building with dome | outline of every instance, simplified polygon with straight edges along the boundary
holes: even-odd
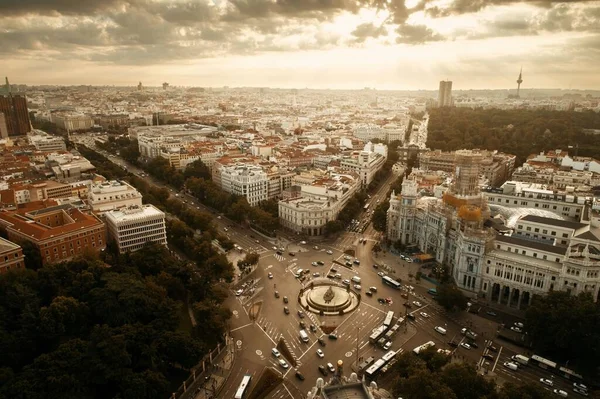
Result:
[[[463,150],[456,152],[453,182],[441,197],[420,197],[417,180],[411,175],[403,181],[401,194],[392,193],[387,214],[387,238],[392,241],[399,241],[406,246],[415,246],[449,267],[456,284],[471,297],[477,297],[516,309],[524,309],[529,305],[534,294],[545,294],[551,290],[562,290],[575,294],[588,291],[597,302],[600,286],[600,206],[593,202],[580,203],[581,211],[572,214],[566,211],[562,214],[556,210],[566,207],[560,198],[545,198],[549,206],[542,209],[528,208],[512,208],[513,204],[524,202],[520,195],[501,194],[505,207],[494,204],[488,192],[482,192],[478,184],[482,157],[475,152]]]

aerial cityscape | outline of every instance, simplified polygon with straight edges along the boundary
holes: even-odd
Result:
[[[0,273],[0,399],[397,399],[538,399],[600,396],[600,1],[513,0],[335,0],[121,0],[79,1],[0,1],[0,51],[3,79],[0,89]]]

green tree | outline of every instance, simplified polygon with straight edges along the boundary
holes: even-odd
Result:
[[[552,291],[544,296],[535,296],[526,313],[526,330],[532,342],[537,353],[541,353],[553,359],[569,363],[571,368],[576,368],[585,374],[597,369],[600,365],[600,335],[596,333],[600,327],[600,309],[589,294],[584,293],[574,296],[562,291]]]
[[[387,215],[387,211],[389,207],[389,199],[387,199],[378,205],[375,209],[372,216],[373,228],[380,232],[386,232]]]
[[[344,227],[343,223],[338,220],[334,220],[336,221],[328,221],[324,226],[324,232],[325,236],[330,236],[339,233],[339,232],[344,230]]]
[[[201,160],[196,160],[187,166],[184,172],[184,177],[187,179],[191,177],[200,178],[206,180],[210,180],[212,177],[210,170]]]
[[[24,261],[26,268],[34,270],[38,270],[43,266],[42,261],[42,257],[38,248],[29,241],[25,241],[21,243],[21,246],[25,260]]]
[[[467,308],[468,299],[456,285],[449,283],[442,283],[437,288],[437,301],[447,310],[463,310]]]

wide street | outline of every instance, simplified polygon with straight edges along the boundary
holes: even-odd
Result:
[[[229,327],[236,346],[236,357],[232,372],[220,393],[219,398],[232,398],[243,376],[248,373],[257,378],[265,367],[273,367],[284,375],[284,382],[270,394],[269,398],[302,398],[321,374],[317,366],[344,360],[345,370],[349,370],[358,358],[381,357],[386,351],[368,342],[372,330],[382,324],[386,312],[393,310],[396,318],[411,313],[415,318],[393,338],[391,349],[409,351],[428,341],[434,341],[437,348],[452,350],[454,361],[463,361],[482,366],[478,369],[502,381],[540,384],[539,378],[552,378],[555,387],[570,392],[571,383],[536,366],[527,365],[514,372],[503,366],[515,353],[527,354],[525,350],[494,338],[500,322],[511,323],[518,319],[499,313],[497,317],[488,316],[485,311],[475,314],[464,312],[448,315],[426,292],[434,285],[424,280],[418,283],[409,277],[419,270],[419,264],[407,262],[389,253],[373,254],[372,249],[381,235],[373,230],[368,213],[384,198],[394,178],[390,178],[369,201],[372,207],[358,218],[360,227],[366,226],[364,232],[344,231],[335,240],[303,242],[292,234],[281,234],[274,240],[237,225],[204,206],[191,196],[175,192],[165,184],[145,175],[148,182],[171,190],[172,194],[189,206],[213,213],[216,227],[242,248],[239,257],[248,252],[260,253],[260,261],[255,271],[237,282],[231,289],[231,296],[226,303],[234,313]],[[357,276],[361,278],[362,301],[356,310],[344,316],[325,316],[309,313],[301,320],[299,316],[298,295],[302,283],[294,276],[298,269],[308,269],[306,284],[312,279],[326,278],[328,274],[341,274],[333,280],[337,282]],[[298,366],[283,369],[271,352],[283,336]],[[477,348],[454,347],[449,345],[450,340],[459,344],[466,341],[460,331],[465,326],[478,333]],[[333,261],[345,263],[343,251],[353,250],[361,264],[348,268]],[[396,290],[383,284],[378,272],[384,272],[402,283],[402,289]],[[143,171],[112,155],[109,159],[139,176]],[[309,334],[309,343],[303,343],[299,338],[300,321],[306,322],[306,330]],[[339,339],[331,341],[321,328],[334,328]],[[498,352],[492,352],[486,348],[486,342],[491,338]],[[296,368],[307,378],[302,382],[295,377]],[[371,297],[364,294],[371,287],[377,287],[377,292]],[[254,306],[258,311],[255,319],[250,317],[250,309]],[[438,326],[448,331],[443,336],[433,329]],[[389,299],[389,303],[379,304],[378,298]],[[318,357],[316,349],[322,349],[324,358]],[[323,266],[311,266],[316,261],[323,261]],[[492,355],[493,360],[483,359],[484,354]],[[243,289],[243,294],[235,296],[237,289]],[[318,338],[323,338],[325,347],[318,343]],[[311,333],[310,324],[315,325],[316,331]],[[289,307],[289,314],[284,313],[284,306]],[[381,382],[385,384],[386,376],[380,376]],[[362,238],[366,239],[365,244],[358,242]],[[95,147],[86,142],[87,147]]]

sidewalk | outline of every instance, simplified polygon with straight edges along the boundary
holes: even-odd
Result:
[[[235,357],[235,352],[232,339],[232,342],[227,349],[223,350],[219,356],[213,360],[212,366],[208,365],[205,373],[199,375],[183,395],[179,399],[213,399],[218,397],[220,391],[225,384],[231,373]]]

